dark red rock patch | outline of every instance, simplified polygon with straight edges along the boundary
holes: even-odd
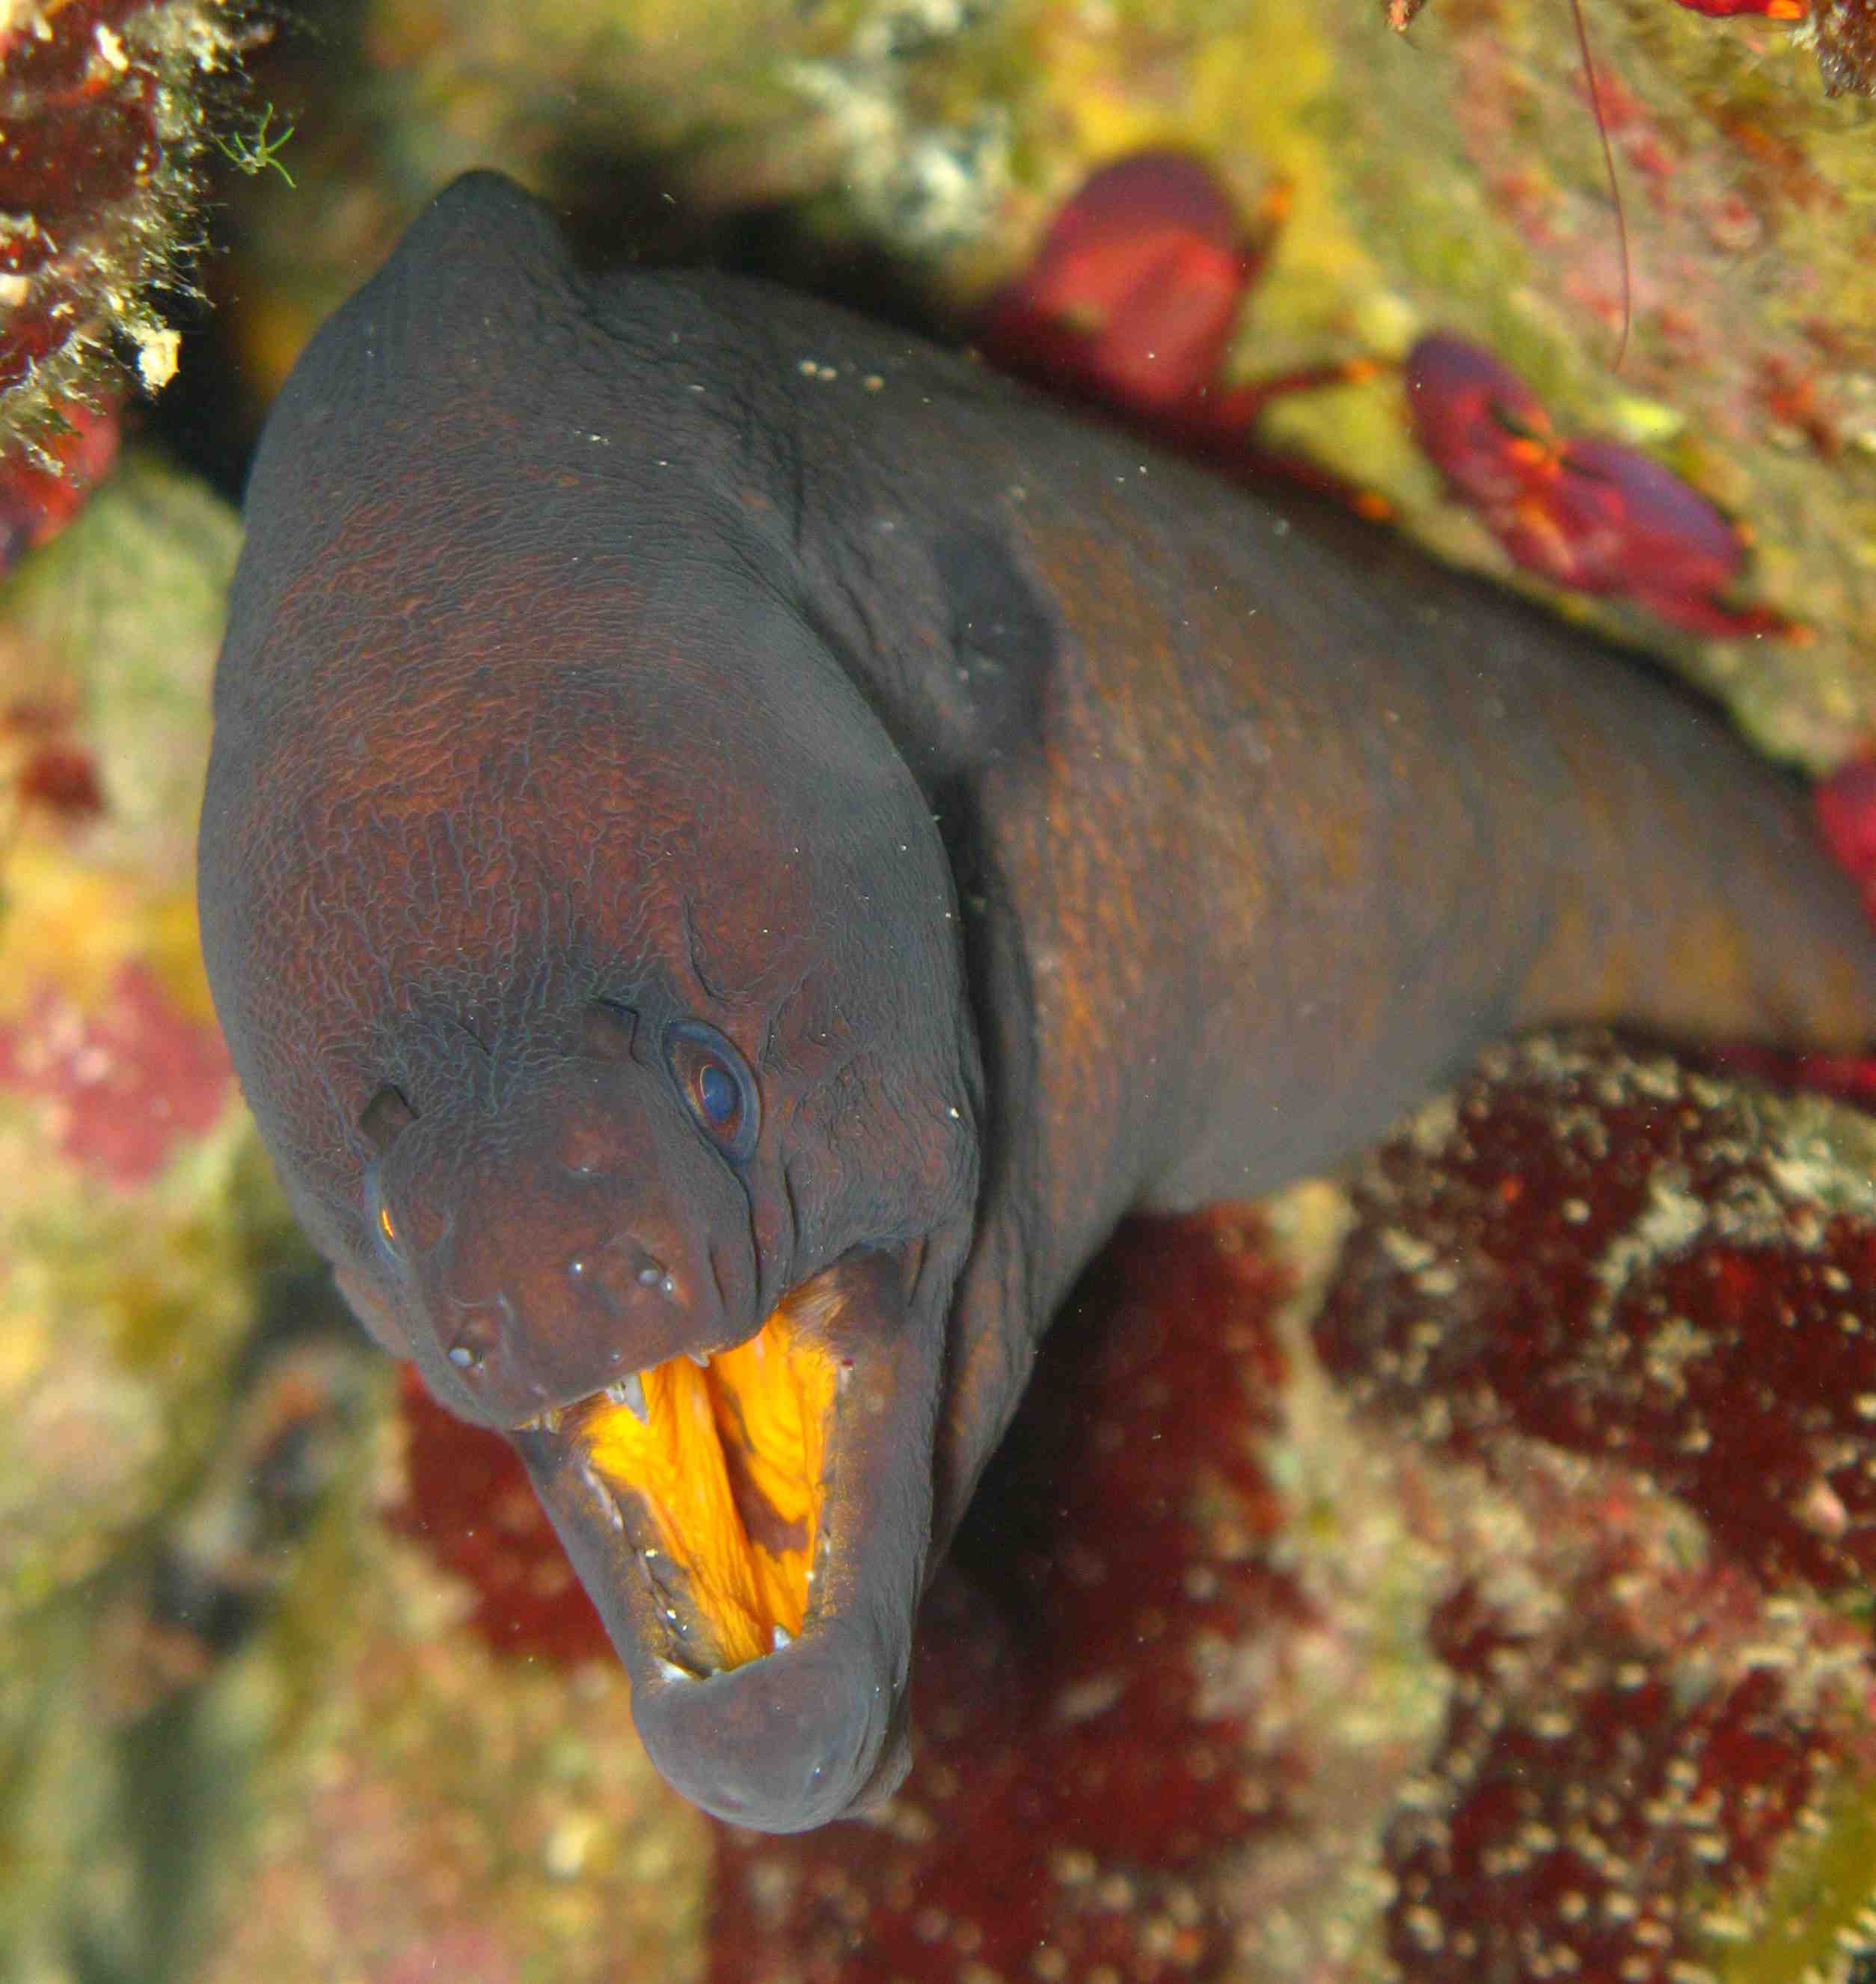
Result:
[[[1267,1323],[1283,1283],[1237,1222],[1223,1220],[1141,1223],[1126,1230],[1047,1342],[1027,1400],[925,1610],[915,1685],[918,1761],[884,1821],[779,1841],[723,1828],[710,1975],[724,1984],[881,1979],[1168,1979],[1211,1974],[1229,1945],[1201,1875],[1220,1848],[1283,1823],[1285,1771],[1279,1758],[1249,1761],[1243,1724],[1196,1711],[1203,1646],[1234,1643],[1298,1610],[1297,1594],[1268,1558],[1281,1510],[1254,1456],[1282,1373]]]
[[[468,1581],[476,1595],[472,1625],[492,1647],[520,1657],[538,1657],[565,1664],[611,1654],[610,1642],[596,1613],[569,1566],[512,1446],[501,1436],[454,1419],[433,1400],[412,1368],[405,1367],[400,1397],[408,1443],[405,1496],[390,1513],[393,1529],[423,1540],[445,1567]]]

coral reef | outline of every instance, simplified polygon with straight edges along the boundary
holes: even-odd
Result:
[[[407,1544],[387,1544],[354,1519],[346,1538],[327,1538],[273,1630],[250,1657],[250,1693],[267,1683],[284,1693],[271,1748],[255,1768],[250,1826],[227,1855],[240,1875],[239,1899],[186,1976],[190,1984],[321,1979],[339,1984],[687,1984],[700,1973],[700,1928],[711,1865],[702,1820],[668,1793],[632,1735],[626,1684],[616,1663],[586,1662],[570,1672],[490,1653],[462,1624],[462,1588]]]
[[[38,1980],[736,1978],[757,1980],[1586,1978],[1626,1984],[1851,1984],[1876,1967],[1867,1578],[1872,1550],[1869,1141],[1852,1113],[1718,1076],[1594,1037],[1506,1050],[1381,1151],[1352,1187],[1129,1233],[1060,1325],[1024,1420],[931,1600],[922,1639],[918,1771],[873,1822],[790,1842],[713,1832],[661,1790],[631,1738],[623,1683],[508,1454],[407,1396],[398,1420],[255,1162],[195,967],[188,879],[210,658],[234,532],[226,508],[138,454],[53,543],[117,444],[116,398],[86,358],[116,347],[153,379],[170,360],[150,295],[193,238],[205,102],[253,16],[233,6],[69,0],[5,13],[5,407],[60,468],[0,462],[0,1619],[18,1655],[0,1675],[0,1970]],[[274,72],[297,186],[265,171],[232,189],[245,246],[216,283],[257,407],[314,323],[451,171],[496,162],[565,199],[596,253],[747,246],[818,280],[895,273],[928,317],[979,329],[992,354],[1239,464],[1286,455],[1448,554],[1522,583],[1593,579],[1566,603],[1720,689],[1767,745],[1822,770],[1819,818],[1874,900],[1876,543],[1867,6],[1759,5],[1712,20],[1664,0],[1586,0],[1596,76],[1629,217],[1636,322],[1617,373],[1621,261],[1576,45],[1552,0],[1428,5],[1404,45],[1376,7],[848,4],[810,8],[374,0]],[[1796,1073],[1869,1101],[1876,1070],[1808,1060]]]
[[[1819,0],[1815,9],[1814,25],[1820,70],[1827,91],[1833,96],[1853,92],[1867,96],[1876,93],[1876,8],[1869,0]]]
[[[154,293],[177,279],[198,238],[199,156],[210,133],[210,98],[253,32],[239,0],[31,0],[0,17],[0,300],[6,308],[0,340],[0,483],[8,464],[22,458],[56,470],[59,436],[89,394],[117,390],[116,357],[128,356],[140,384],[156,390],[174,371],[179,334],[159,316]]]
[[[173,471],[139,459],[0,591],[0,671],[8,684],[0,767],[12,787],[0,863],[0,1622],[9,1651],[0,1680],[0,1836],[7,1842],[0,1909],[0,1969],[11,1978],[161,1980],[185,1962],[223,1895],[216,1855],[242,1814],[242,1770],[254,1732],[227,1725],[223,1661],[269,1612],[344,1473],[367,1391],[364,1364],[329,1292],[284,1282],[270,1304],[257,1292],[295,1258],[287,1221],[259,1171],[195,955],[191,826],[206,751],[202,712],[236,538],[227,508]],[[173,1831],[150,1826],[153,1809],[178,1815]]]
[[[1795,1919],[1772,1897],[1828,1851],[1834,1827],[1865,1825],[1871,1762],[1866,1590],[1876,1530],[1876,1319],[1868,1264],[1876,1240],[1876,1125],[1814,1100],[1774,1100],[1592,1035],[1505,1047],[1368,1162],[1354,1190],[1357,1225],[1314,1332],[1325,1365],[1368,1413],[1484,1473],[1528,1508],[1552,1545],[1552,1610],[1523,1620],[1479,1590],[1462,1590],[1436,1624],[1435,1646],[1461,1684],[1424,1805],[1390,1827],[1392,1948],[1411,1976],[1590,1974],[1648,1983],[1686,1974],[1847,1977],[1865,1945],[1856,1922],[1870,1895],[1845,1891]]]
[[[199,1202],[206,1181],[190,1161],[212,1147],[224,1179],[241,1141],[233,1085],[194,953],[189,818],[204,755],[196,697],[205,692],[234,545],[231,519],[191,485],[146,467],[129,474],[0,595],[0,657],[14,694],[15,814],[0,868],[0,1173],[7,1178],[3,1245],[18,1266],[3,1281],[7,1510],[0,1517],[0,1609],[10,1615],[85,1577],[140,1521],[174,1469],[197,1405],[220,1386],[241,1311],[231,1235],[208,1242]],[[126,1349],[154,1356],[173,1349],[186,1369],[173,1387],[124,1362]],[[48,751],[65,768],[49,782]]]

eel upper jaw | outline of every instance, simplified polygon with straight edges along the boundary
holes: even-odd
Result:
[[[779,1309],[834,1356],[838,1372],[829,1406],[820,1497],[798,1627],[763,1629],[764,1645],[731,1660],[643,1502],[604,1460],[580,1406],[544,1415],[511,1433],[542,1502],[632,1677],[635,1721],[655,1763],[673,1785],[717,1817],[776,1832],[808,1829],[888,1795],[903,1775],[908,1754],[904,1701],[912,1627],[930,1533],[933,1423],[943,1364],[941,1319],[923,1325],[908,1312],[904,1260],[884,1250],[848,1255],[787,1296]],[[610,1403],[639,1419],[659,1409],[639,1382]]]

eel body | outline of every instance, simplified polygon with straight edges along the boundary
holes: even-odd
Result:
[[[633,1674],[635,1719],[669,1780],[710,1810],[749,1826],[801,1829],[864,1806],[898,1780],[915,1606],[1069,1283],[1125,1212],[1250,1195],[1347,1157],[1490,1036],[1552,1020],[1616,1017],[1663,1035],[1852,1046],[1876,1030],[1876,953],[1854,893],[1813,846],[1798,797],[1693,700],[1636,666],[1302,498],[1261,501],[1065,413],[959,358],[770,287],[715,275],[582,274],[544,209],[485,174],[457,183],[310,344],[274,412],[250,480],[201,832],[201,925],[217,1007],[250,1101],[297,1212],[367,1328],[456,1412],[513,1439]]]

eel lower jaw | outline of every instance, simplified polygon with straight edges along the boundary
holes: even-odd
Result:
[[[792,1292],[749,1342],[699,1360],[683,1356],[509,1434],[632,1678],[634,1718],[653,1761],[676,1788],[720,1818],[767,1831],[799,1831],[851,1812],[890,1791],[903,1775],[907,1751],[904,1700],[914,1617],[929,1538],[933,1421],[942,1370],[941,1325],[921,1325],[909,1312],[908,1258],[883,1249],[851,1254]]]

